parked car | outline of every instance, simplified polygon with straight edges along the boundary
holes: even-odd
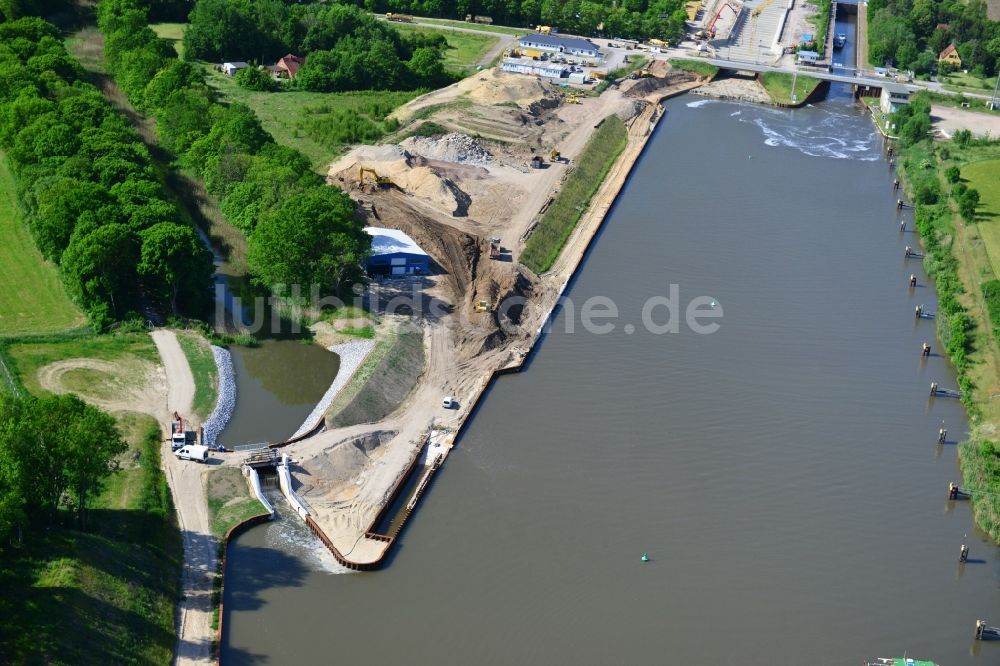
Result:
[[[454,398],[450,396],[443,397],[442,406],[446,409],[451,409],[455,406]]]
[[[207,462],[208,458],[208,447],[201,445],[187,445],[174,452],[178,459],[185,460],[194,460],[203,463]]]

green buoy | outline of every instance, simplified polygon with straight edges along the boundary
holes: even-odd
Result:
[[[641,561],[644,562],[648,562],[650,558],[649,559],[648,553],[644,552],[641,557]]]

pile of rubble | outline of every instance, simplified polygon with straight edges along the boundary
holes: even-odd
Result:
[[[453,133],[438,137],[411,137],[401,142],[400,146],[410,153],[414,153],[429,159],[483,166],[489,164],[493,158],[492,154],[477,140],[467,135],[459,133]]]

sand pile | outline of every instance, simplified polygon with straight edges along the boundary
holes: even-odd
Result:
[[[458,133],[452,133],[441,137],[411,137],[403,141],[400,146],[408,152],[422,156],[429,159],[485,166],[493,159],[491,153],[476,140],[464,134]]]
[[[479,104],[492,105],[512,102],[525,109],[549,95],[545,87],[537,78],[529,76],[502,72],[496,68],[482,71],[479,75],[466,78],[458,84],[458,90],[462,93],[466,93],[471,100]]]
[[[455,216],[465,216],[472,199],[447,172],[428,163],[426,159],[418,155],[414,155],[398,146],[386,145],[382,146],[364,146],[354,149],[330,167],[328,180],[333,183],[358,184],[360,167],[372,169],[381,176],[387,176],[397,188],[425,200]]]

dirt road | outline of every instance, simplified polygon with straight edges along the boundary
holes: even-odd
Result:
[[[182,597],[178,605],[178,636],[175,654],[175,664],[212,664],[211,647],[214,636],[211,626],[211,604],[212,584],[217,565],[216,542],[211,535],[203,478],[204,466],[188,461],[181,461],[171,454],[168,445],[164,444],[163,463],[176,506],[184,547],[184,561],[182,577]],[[160,420],[167,434],[171,414],[175,411],[182,415],[190,414],[195,388],[192,373],[175,334],[171,331],[159,329],[152,336],[161,357],[166,377],[167,401]]]

